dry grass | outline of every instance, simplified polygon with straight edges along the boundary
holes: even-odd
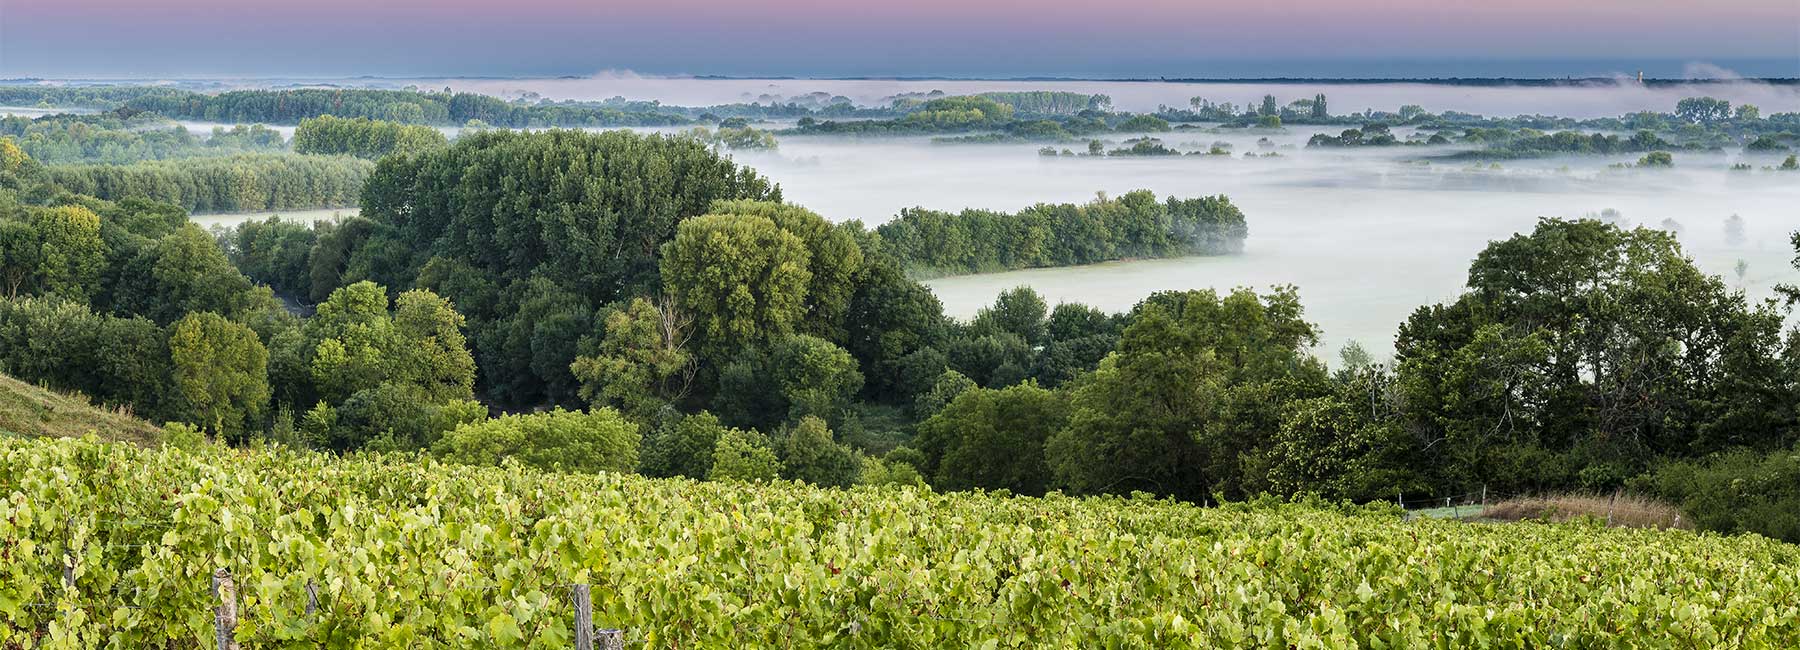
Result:
[[[1603,521],[1610,520],[1613,526],[1663,529],[1668,528],[1692,529],[1692,521],[1672,505],[1643,496],[1628,494],[1592,494],[1570,493],[1564,494],[1514,498],[1488,506],[1481,514],[1481,518],[1505,521],[1534,520],[1565,521],[1582,517],[1590,517]]]
[[[135,417],[126,409],[111,409],[93,405],[82,395],[60,393],[20,381],[5,375],[0,375],[0,432],[37,437],[78,437],[92,432],[104,440],[129,442],[141,445],[152,444],[161,438],[159,428]]]

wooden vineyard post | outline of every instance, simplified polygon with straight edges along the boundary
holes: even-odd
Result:
[[[583,583],[573,585],[571,589],[571,596],[574,608],[574,646],[576,650],[594,650],[594,629],[592,621],[592,609],[590,589],[588,584]]]
[[[1606,522],[1606,527],[1612,527],[1614,520],[1614,512],[1618,495],[1617,490],[1609,501],[1609,505]]]
[[[624,640],[623,631],[618,629],[606,629],[596,630],[593,623],[590,585],[583,583],[571,585],[571,597],[575,611],[575,629],[574,637],[576,650],[624,650]]]
[[[307,595],[307,600],[305,612],[306,616],[310,618],[317,612],[318,606],[317,584],[313,579],[309,579],[306,584],[305,588]]]
[[[596,646],[597,650],[624,650],[624,637],[623,630],[615,629],[604,629],[598,631]]]
[[[67,542],[62,569],[65,601],[70,604],[64,610],[65,619],[73,614],[72,607],[76,598],[75,575],[74,528],[74,517],[67,520],[68,525]]]
[[[213,592],[219,603],[215,610],[215,630],[218,650],[239,650],[239,646],[234,637],[235,629],[237,622],[236,587],[229,570],[220,567],[214,572],[212,580]]]

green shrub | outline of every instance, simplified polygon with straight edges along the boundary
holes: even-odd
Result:
[[[719,437],[715,447],[712,465],[706,477],[711,480],[766,481],[777,479],[783,467],[771,447],[767,437],[753,430],[727,429]]]
[[[1679,504],[1682,511],[1692,517],[1694,525],[1700,528],[1724,533],[1751,532],[1793,543],[1800,543],[1800,445],[1764,454],[1749,450],[1727,451],[1702,460],[1670,462],[1634,482],[1634,488],[1649,491]]]
[[[639,435],[637,426],[610,408],[588,412],[568,411],[559,408],[549,412],[507,416],[460,426],[439,440],[433,451],[448,461],[474,465],[499,465],[504,458],[512,457],[527,465],[539,468],[591,472],[603,471],[630,472],[637,467]]]

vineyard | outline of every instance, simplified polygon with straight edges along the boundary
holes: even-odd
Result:
[[[1800,548],[1757,537],[1606,528],[1590,523],[1487,525],[1401,518],[1394,509],[1299,505],[1232,505],[1210,509],[1151,499],[1016,498],[1002,495],[654,480],[622,475],[554,475],[524,469],[457,467],[410,455],[347,457],[273,450],[149,450],[88,440],[0,439],[0,648],[213,648],[216,570],[237,580],[235,640],[245,648],[559,648],[572,646],[571,589],[589,584],[595,625],[622,630],[628,648],[1543,648],[1548,647],[1767,648],[1800,646]]]

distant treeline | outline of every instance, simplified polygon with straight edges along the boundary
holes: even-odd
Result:
[[[108,113],[92,115],[57,114],[33,118],[9,116],[0,119],[0,136],[13,138],[32,159],[47,164],[83,162],[98,163],[126,163],[149,160],[261,152],[276,152],[285,149],[286,142],[279,132],[262,126],[215,127],[210,136],[200,136],[162,118],[142,114],[129,116]]]
[[[895,219],[876,228],[887,247],[916,275],[966,274],[1052,266],[1080,265],[1127,258],[1230,254],[1241,252],[1247,233],[1245,216],[1224,196],[1158,201],[1152,192],[1140,190],[1112,199],[1102,197],[1086,204],[1039,204],[1011,214],[972,209],[954,213],[922,209],[906,209]]]
[[[1686,148],[1701,149],[1706,147],[1697,144],[1686,147],[1678,146],[1663,139],[1651,131],[1645,130],[1628,137],[1599,133],[1583,133],[1567,131],[1538,135],[1523,135],[1511,134],[1491,141],[1487,149],[1461,152],[1451,157],[1484,159],[1505,158],[1523,158],[1562,154],[1606,155]],[[1468,140],[1481,141],[1479,134],[1472,133]]]
[[[333,114],[340,117],[377,119],[412,124],[460,125],[473,121],[510,128],[567,126],[631,126],[684,124],[688,120],[676,115],[627,111],[582,104],[557,104],[508,102],[495,97],[471,93],[427,92],[361,89],[296,89],[292,90],[242,90],[217,94],[147,95],[130,100],[129,106],[174,118],[226,122],[256,122],[294,124],[304,119]]]
[[[120,107],[130,100],[151,96],[192,94],[192,91],[156,86],[88,86],[0,85],[0,105],[11,106],[44,106],[89,108],[106,110]]]
[[[374,168],[373,162],[350,157],[278,155],[240,155],[227,157],[147,162],[124,165],[95,164],[46,167],[54,183],[72,192],[110,200],[144,198],[176,204],[192,212],[268,211],[356,205],[363,184]]]
[[[302,120],[295,133],[293,145],[295,152],[305,154],[347,155],[376,160],[392,153],[414,153],[448,145],[448,140],[443,133],[433,127],[362,118],[349,119],[327,115]]]

